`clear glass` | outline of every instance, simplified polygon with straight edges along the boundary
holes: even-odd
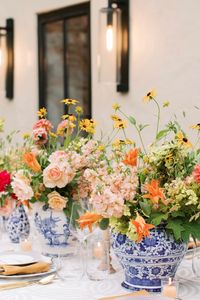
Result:
[[[120,82],[120,78],[121,52],[122,41],[121,32],[121,10],[118,8],[104,8],[100,10],[99,19],[99,50],[97,63],[98,67],[98,78],[100,82],[109,84],[114,83],[116,84]]]
[[[195,240],[194,243],[193,251],[192,256],[192,270],[195,276],[195,277],[200,278],[200,250],[199,241]]]
[[[94,225],[92,231],[90,231],[88,226],[87,226],[82,229],[81,229],[79,224],[77,220],[78,220],[80,216],[84,215],[87,212],[91,211],[92,207],[87,200],[83,200],[73,203],[72,208],[69,227],[71,235],[77,240],[79,244],[78,249],[80,256],[81,265],[82,271],[82,276],[85,276],[86,272],[86,266],[87,246],[87,240],[95,231],[96,229]]]
[[[99,230],[96,230],[94,234],[88,238],[87,243],[87,261],[86,272],[89,279],[97,281],[106,279],[108,277],[109,271],[109,262],[110,264],[109,257],[109,241],[107,241],[104,237],[102,230],[98,229]]]
[[[162,279],[161,283],[162,285],[162,293],[161,291],[162,296],[169,297],[173,298],[171,299],[182,300],[179,297],[179,280],[177,280],[173,278],[168,278],[166,279]]]

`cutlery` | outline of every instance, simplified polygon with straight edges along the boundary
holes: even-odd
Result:
[[[37,284],[45,285],[51,282],[52,282],[56,275],[54,274],[47,276],[42,278],[42,279],[35,281],[18,282],[11,283],[7,284],[4,284],[0,285],[0,290],[14,289],[16,288],[25,287],[30,285]]]

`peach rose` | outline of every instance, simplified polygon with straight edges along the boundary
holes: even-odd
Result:
[[[61,211],[62,210],[65,208],[68,200],[68,198],[62,197],[58,192],[54,191],[52,192],[47,195],[48,199],[48,201],[49,207],[55,210]]]
[[[53,164],[52,162],[49,166],[44,169],[43,174],[43,181],[45,186],[50,188],[59,187],[57,188],[62,188],[66,186],[73,178],[75,175],[74,171],[71,168],[68,163],[62,164],[63,163],[59,163]]]

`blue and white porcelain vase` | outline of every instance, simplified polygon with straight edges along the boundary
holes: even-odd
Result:
[[[151,230],[151,235],[140,242],[136,243],[128,238],[127,236],[119,233],[112,233],[112,245],[114,252],[118,258],[125,272],[125,279],[122,284],[122,286],[128,289],[136,291],[141,290],[146,290],[150,292],[161,292],[161,279],[167,279],[174,276],[177,269],[187,250],[187,245],[184,243],[177,243],[172,236],[167,235],[165,230],[162,226]]]
[[[38,238],[44,255],[53,256],[59,256],[57,255],[65,256],[69,255],[71,250],[70,245],[70,240],[71,240],[69,228],[69,220],[66,216],[63,211],[58,211],[48,208],[42,203],[34,203],[33,208],[34,213],[33,215],[34,223],[37,233]]]
[[[19,206],[15,208],[15,209],[12,213],[7,220],[6,225],[6,229],[10,239],[12,243],[19,243],[21,238],[28,238],[28,237],[30,233],[30,224],[27,215],[23,206],[24,205],[19,205]]]

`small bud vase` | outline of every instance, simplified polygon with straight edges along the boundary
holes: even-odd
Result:
[[[27,215],[23,206],[24,205],[18,205],[20,206],[16,207],[9,217],[6,223],[6,229],[10,239],[12,243],[19,243],[21,238],[28,238],[30,231],[30,224]]]

